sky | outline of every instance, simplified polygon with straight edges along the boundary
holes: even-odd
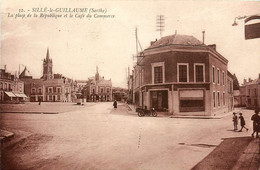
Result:
[[[162,1],[158,0],[154,1],[106,1],[72,0],[1,0],[1,68],[6,65],[8,71],[12,73],[19,72],[19,64],[21,72],[26,66],[34,78],[39,78],[42,74],[42,60],[46,57],[47,47],[50,52],[50,57],[53,61],[53,73],[59,73],[75,80],[85,80],[94,75],[98,65],[100,75],[107,79],[111,79],[114,87],[127,87],[126,80],[128,66],[131,70],[134,64],[133,56],[136,52],[135,27],[138,31],[138,38],[143,49],[148,48],[151,40],[160,39],[160,34],[156,29],[156,15],[165,15],[165,29],[161,36],[173,35],[177,30],[177,34],[191,35],[202,41],[202,31],[205,31],[205,45],[216,44],[218,52],[224,56],[229,61],[228,68],[231,73],[235,73],[240,83],[246,78],[256,79],[260,72],[260,38],[257,39],[245,40],[244,35],[244,20],[237,20],[238,26],[232,26],[235,18],[239,16],[248,16],[256,14],[260,14],[260,1]],[[106,15],[113,15],[115,18],[75,18],[74,12],[72,18],[42,18],[38,17],[20,18],[22,17],[14,18],[20,9],[26,11],[19,14],[25,14],[32,13],[32,8],[45,8],[45,7],[54,9],[59,8],[85,8],[102,9],[106,10]],[[57,12],[55,14],[67,14]],[[14,13],[14,17],[10,16]]]

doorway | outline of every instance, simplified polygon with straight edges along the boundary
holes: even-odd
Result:
[[[166,90],[162,90],[158,91],[151,91],[151,108],[155,108],[155,110],[160,111],[167,111],[168,107],[168,91]]]

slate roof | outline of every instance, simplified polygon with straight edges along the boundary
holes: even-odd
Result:
[[[168,45],[175,45],[173,44],[178,45],[204,45],[203,43],[194,37],[189,35],[183,35],[176,34],[172,35],[163,37],[152,44],[152,45],[147,49],[152,48]]]

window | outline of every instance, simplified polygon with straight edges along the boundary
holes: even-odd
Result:
[[[41,96],[42,92],[42,88],[38,88],[38,92]]]
[[[178,72],[177,70],[178,74],[177,72],[178,76],[178,82],[188,82],[188,64],[179,64],[178,62]]]
[[[36,93],[36,89],[34,88],[32,88],[31,91],[32,94],[35,94]]]
[[[51,95],[49,95],[49,101],[52,101],[53,100],[53,96]]]
[[[3,88],[3,83],[1,81],[0,86],[0,90],[4,89]]]
[[[217,69],[217,84],[220,84],[220,71],[221,70]]]
[[[92,94],[95,94],[95,89],[93,87],[92,92]]]
[[[223,105],[225,105],[225,92],[223,92]]]
[[[107,93],[111,92],[110,91],[109,87],[108,89],[107,87]]]
[[[160,66],[158,67],[154,67],[154,83],[162,83],[163,82],[162,79],[162,67]]]
[[[164,83],[165,79],[164,78],[165,73],[164,68],[164,62],[160,62],[156,63],[151,63],[152,67],[152,83]],[[143,81],[143,77],[142,79],[139,80],[142,81]],[[141,73],[143,73],[142,71],[141,69]],[[142,74],[141,77],[143,76]]]
[[[212,82],[215,83],[215,67],[213,65],[212,70]]]
[[[195,78],[195,82],[204,82],[205,78],[204,77],[205,73],[204,75],[204,64],[195,64],[195,68],[194,66],[195,72],[194,70],[195,76],[194,75]]]
[[[180,112],[196,112],[205,111],[204,102],[205,104],[204,97],[204,91],[202,90],[181,90],[179,91],[180,101]]]
[[[216,105],[215,96],[215,92],[213,90],[213,106],[215,109]]]
[[[217,95],[218,107],[220,106],[220,92],[217,92]]]
[[[48,93],[52,93],[53,89],[52,87],[48,87]]]
[[[104,91],[103,87],[102,89],[101,87],[101,93],[105,92]]]
[[[60,95],[57,95],[57,100],[60,100]]]
[[[250,97],[250,89],[248,89],[248,94]]]
[[[255,87],[254,91],[255,89],[255,96],[257,96],[257,89]]]
[[[222,75],[222,83],[224,87],[225,84],[225,72],[223,70]]]
[[[57,87],[57,93],[61,93],[61,88],[59,87]]]

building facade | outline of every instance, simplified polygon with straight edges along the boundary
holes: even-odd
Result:
[[[16,75],[12,75],[11,73],[6,72],[6,68],[4,69],[0,69],[0,102],[17,102],[26,101],[27,97],[24,93],[24,82],[19,79]]]
[[[228,112],[227,78],[227,68],[228,60],[216,51],[216,45],[211,45],[207,46],[192,36],[174,34],[170,36],[162,37],[159,41],[151,42],[151,46],[138,55],[137,64],[134,68],[133,79],[133,102],[139,107],[147,108],[149,109],[154,108],[158,111],[165,111],[175,115],[215,115],[221,113]]]
[[[260,73],[259,76],[257,79],[253,80],[249,78],[249,80],[248,81],[244,80],[244,83],[241,85],[240,90],[241,105],[245,105],[247,108],[252,109],[260,108]]]
[[[43,74],[41,78],[39,79],[33,79],[26,67],[20,75],[19,77],[24,81],[25,87],[25,94],[29,96],[30,97],[30,101],[34,102],[38,101],[49,102],[71,102],[73,98],[73,83],[72,79],[71,79],[64,77],[60,74],[53,74],[52,69],[53,71],[53,67],[52,60],[50,57],[49,50],[48,48],[47,51],[46,57],[43,61]]]
[[[100,101],[112,101],[112,83],[111,79],[109,80],[105,80],[104,77],[102,77],[100,76],[98,70],[98,66],[96,69],[96,73],[94,77],[90,77],[88,80],[86,89],[87,101],[93,101],[91,102]]]

